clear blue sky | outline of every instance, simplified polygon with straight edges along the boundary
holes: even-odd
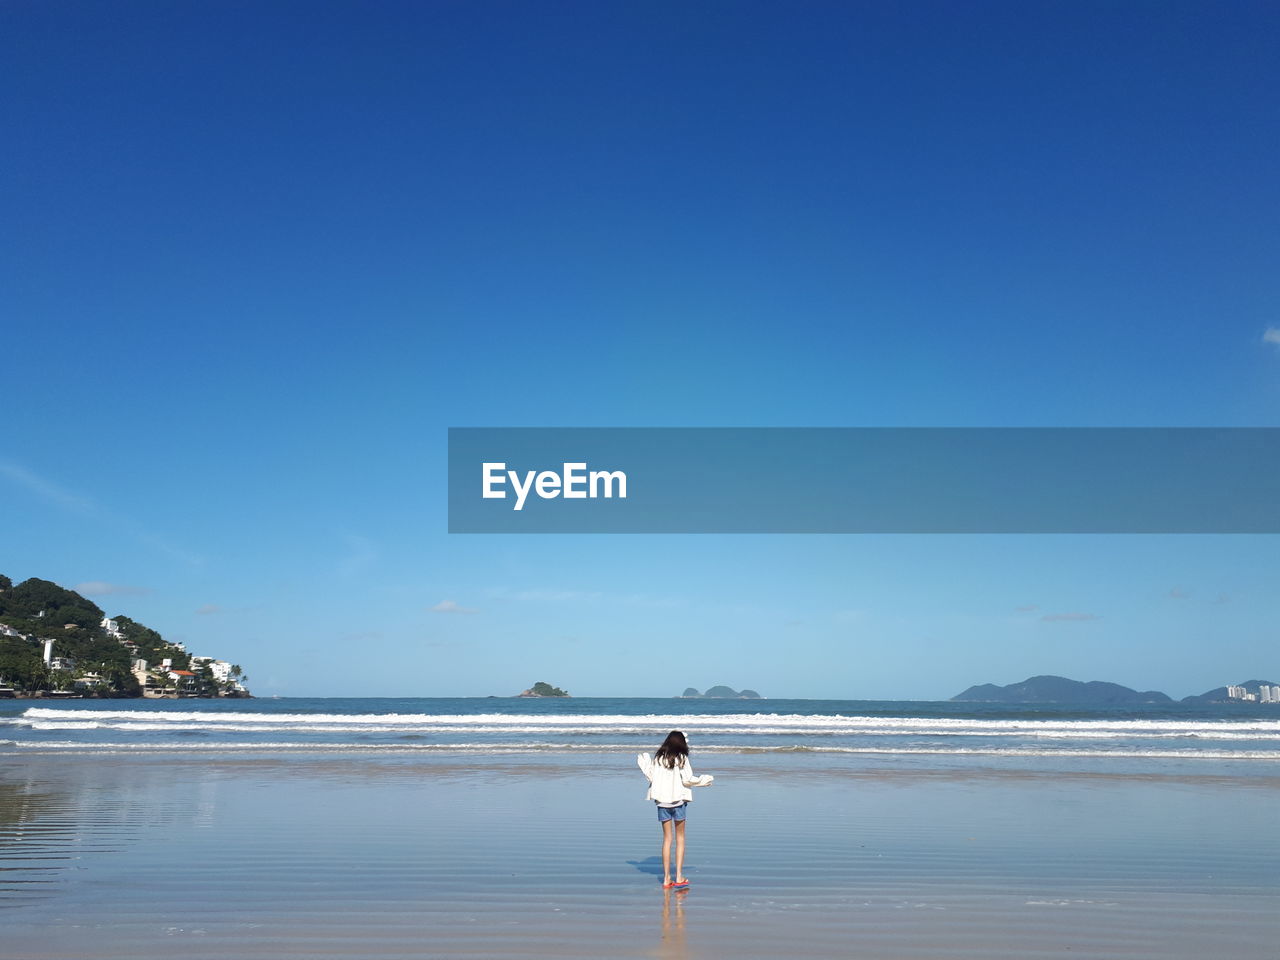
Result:
[[[1277,537],[491,537],[445,533],[445,439],[448,426],[641,425],[1280,426],[1280,11],[1271,3],[201,3],[11,2],[0,7],[0,61],[4,66],[0,290],[6,427],[0,453],[0,573],[56,580],[203,652],[242,663],[259,695],[476,695],[513,693],[542,678],[583,695],[665,695],[722,682],[779,697],[946,698],[971,684],[1053,673],[1188,694],[1255,677],[1280,680]]]

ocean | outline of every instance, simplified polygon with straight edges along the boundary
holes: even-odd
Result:
[[[24,700],[0,702],[0,752],[37,753],[179,752],[206,753],[365,753],[371,755],[528,755],[629,752],[654,748],[670,728],[684,729],[696,755],[773,755],[775,764],[790,755],[803,764],[807,755],[864,764],[887,763],[942,767],[977,763],[1022,769],[1134,769],[1276,773],[1280,754],[1280,704],[1154,705],[1104,708],[1059,704],[1038,706],[958,702],[560,698],[411,699],[407,698],[284,698],[232,700],[86,700],[51,702]]]

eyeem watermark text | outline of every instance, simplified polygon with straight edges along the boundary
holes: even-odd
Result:
[[[543,499],[595,499],[600,497],[625,499],[627,495],[627,479],[624,471],[588,471],[586,462],[564,462],[561,473],[551,470],[519,472],[515,470],[507,470],[506,462],[483,462],[482,467],[482,498],[487,499],[505,499],[508,495],[506,488],[508,481],[515,495],[514,511],[521,511],[531,490]]]

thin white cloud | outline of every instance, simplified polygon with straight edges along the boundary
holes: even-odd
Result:
[[[375,564],[378,558],[378,552],[373,541],[359,535],[346,535],[345,539],[348,549],[346,556],[341,559],[338,565],[338,574],[344,578],[350,578],[364,571]]]
[[[514,589],[506,587],[490,587],[484,591],[486,596],[497,600],[523,602],[556,604],[563,603],[601,603],[662,608],[672,608],[686,606],[685,602],[678,598],[639,593],[618,594],[594,590],[543,588]]]
[[[1047,614],[1041,617],[1041,621],[1056,622],[1073,622],[1094,621],[1102,618],[1096,614],[1088,613],[1069,612],[1071,613],[1063,613]]]
[[[39,476],[15,463],[6,461],[0,463],[0,475],[18,484],[42,499],[60,508],[83,514],[93,513],[95,509],[93,502]]]
[[[364,643],[381,641],[384,637],[384,633],[377,631],[365,631],[342,634],[339,639],[344,643]]]
[[[205,604],[195,610],[195,614],[205,616],[214,615],[222,612],[222,607],[216,604]]]
[[[429,612],[448,614],[475,614],[479,612],[477,609],[462,606],[452,600],[444,600],[429,608]]]
[[[202,557],[175,546],[162,538],[140,528],[128,521],[118,521],[127,533],[143,544],[174,559],[178,560],[189,566],[197,567],[202,565],[204,561]]]
[[[1280,328],[1274,327],[1267,328],[1262,337],[1263,342],[1273,344],[1280,345]]]
[[[602,593],[591,591],[545,589],[528,589],[519,591],[512,595],[513,599],[522,601],[541,602],[567,602],[581,600],[596,600],[602,598]]]
[[[151,592],[149,588],[129,585],[117,584],[101,581],[88,581],[75,585],[74,591],[84,596],[101,596],[114,595],[137,596],[146,595]]]
[[[1026,605],[1022,605],[1015,608],[1015,612],[1024,613],[1033,612],[1039,609],[1039,604],[1028,604]]]
[[[202,558],[172,545],[127,517],[115,514],[88,498],[73,492],[11,461],[0,461],[0,476],[18,485],[45,502],[65,511],[91,518],[120,530],[140,543],[191,566],[200,566]]]
[[[1188,599],[1191,595],[1191,591],[1180,586],[1175,586],[1170,589],[1168,596],[1172,599]]]

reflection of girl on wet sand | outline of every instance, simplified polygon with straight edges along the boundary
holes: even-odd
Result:
[[[685,828],[688,804],[692,799],[691,786],[710,786],[714,779],[711,775],[695,776],[692,770],[686,738],[680,730],[672,730],[652,758],[646,753],[638,754],[637,763],[650,783],[646,798],[654,801],[663,832],[662,854],[665,888],[688,886],[689,882],[683,875],[683,863],[685,851]],[[676,867],[674,881],[671,870],[671,848],[674,835],[676,851]]]
[[[664,900],[662,914],[662,942],[657,955],[662,960],[687,960],[688,954],[686,940],[684,906],[683,900],[688,891],[687,886],[675,889],[667,889],[663,890]]]

